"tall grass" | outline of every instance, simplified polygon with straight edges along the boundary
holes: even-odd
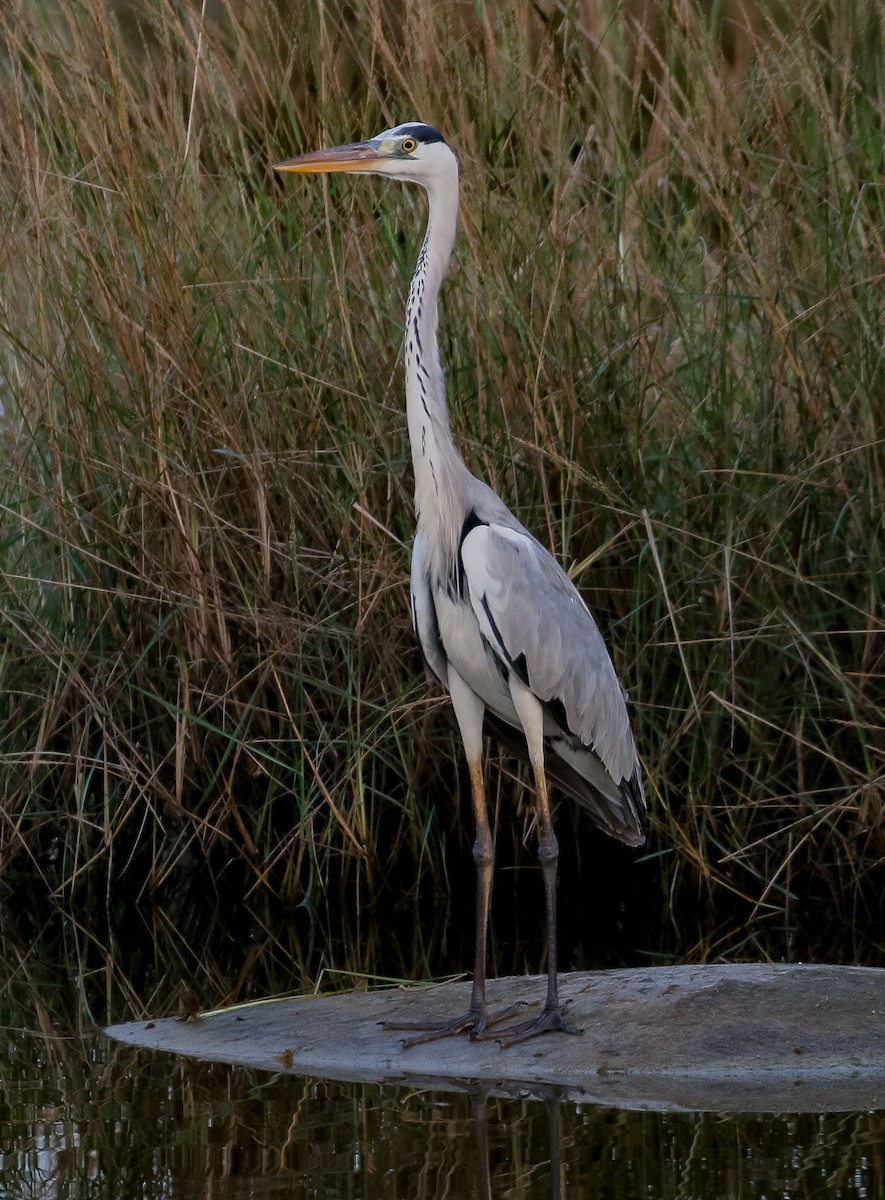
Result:
[[[253,6],[245,19],[200,27],[191,7],[163,0],[132,25],[126,6],[74,0],[61,12],[21,2],[2,18],[5,53],[0,86],[0,353],[3,465],[0,475],[0,889],[111,912],[127,893],[173,903],[190,888],[246,897],[263,912],[309,911],[328,932],[344,921],[355,960],[365,945],[365,909],[396,889],[424,897],[468,885],[448,874],[447,836],[458,821],[458,748],[440,696],[426,685],[408,625],[407,572],[413,515],[398,353],[404,294],[420,236],[422,202],[411,190],[351,179],[280,184],[267,164],[306,147],[354,138],[415,115],[444,129],[463,161],[464,226],[445,295],[442,335],[456,436],[468,460],[566,562],[602,622],[629,694],[652,805],[652,833],[642,886],[642,945],[705,954],[882,956],[883,758],[883,148],[883,25],[872,3],[841,24],[813,3],[763,32],[745,106],[716,104],[717,50],[677,4],[671,41],[675,95],[665,162],[643,157],[643,118],[623,74],[623,25],[613,0],[543,22],[517,6],[465,37],[464,12],[441,5],[392,29],[387,6],[336,20],[318,7]],[[498,792],[505,813],[523,785],[504,774]]]

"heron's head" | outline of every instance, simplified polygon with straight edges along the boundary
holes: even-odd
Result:
[[[420,184],[431,189],[435,183],[457,179],[457,160],[440,133],[424,123],[409,122],[385,131],[366,141],[313,152],[276,164],[274,169],[281,172],[307,173],[349,172],[382,175]]]

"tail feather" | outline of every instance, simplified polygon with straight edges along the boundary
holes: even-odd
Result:
[[[638,763],[632,776],[616,784],[593,750],[565,735],[545,739],[545,767],[549,780],[567,796],[589,812],[592,819],[604,832],[630,846],[641,846],[646,839],[643,831],[646,803]],[[523,762],[529,761],[525,739],[520,731],[487,710],[485,719],[487,732]]]

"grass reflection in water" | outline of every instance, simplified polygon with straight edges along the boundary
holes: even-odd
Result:
[[[54,1039],[10,1031],[0,1070],[0,1196],[194,1196],[237,1197],[245,1195],[408,1197],[420,1200],[446,1196],[568,1197],[785,1196],[863,1197],[877,1195],[882,1176],[885,1117],[882,1113],[757,1115],[626,1111],[541,1100],[279,1077],[113,1047],[100,1037]]]

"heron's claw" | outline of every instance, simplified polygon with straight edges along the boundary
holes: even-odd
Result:
[[[394,1021],[382,1023],[383,1028],[400,1031],[415,1031],[417,1036],[402,1038],[402,1045],[406,1049],[422,1044],[467,1032],[471,1040],[494,1040],[495,1036],[492,1027],[514,1015],[526,1002],[519,1002],[492,1014],[482,1010],[472,1009],[442,1026],[435,1027],[424,1024]]]
[[[584,1030],[566,1022],[561,1005],[553,1008],[544,1008],[537,1017],[501,1030],[481,1035],[482,1040],[497,1040],[503,1049],[519,1044],[539,1035],[550,1032],[561,1032],[577,1036],[582,1035]]]

